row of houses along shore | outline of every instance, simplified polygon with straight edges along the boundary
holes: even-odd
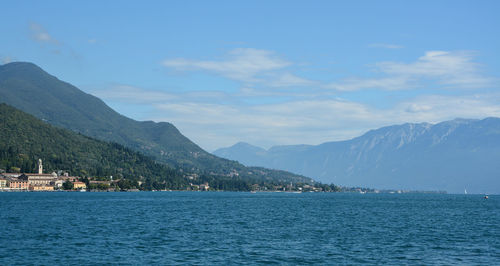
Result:
[[[7,191],[53,191],[62,189],[63,185],[66,181],[72,182],[74,190],[86,190],[86,183],[79,181],[80,177],[70,176],[66,173],[59,177],[55,172],[48,174],[44,174],[42,160],[39,158],[38,169],[38,173],[0,173],[0,190]]]

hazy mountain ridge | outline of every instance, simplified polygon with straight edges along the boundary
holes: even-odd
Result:
[[[240,150],[236,153],[231,153],[231,148],[224,149],[224,155],[218,149],[214,154],[237,160],[245,164],[287,170],[316,178],[320,181],[352,186],[361,185],[380,188],[393,188],[435,190],[447,190],[451,192],[460,192],[466,188],[471,192],[500,192],[500,118],[487,118],[482,120],[466,119],[457,119],[432,125],[427,123],[395,125],[370,131],[359,137],[344,141],[329,142],[314,146],[285,146],[278,149],[272,148],[263,153],[247,158],[240,156],[244,151]]]
[[[311,182],[312,179],[283,171],[276,171],[260,168],[248,168],[237,162],[221,158],[207,152],[180,133],[175,126],[167,122],[137,121],[126,117],[116,112],[95,96],[85,93],[69,83],[64,82],[49,74],[34,64],[23,62],[14,62],[0,66],[0,103],[6,103],[53,125],[72,130],[96,139],[118,143],[152,157],[156,160],[172,167],[184,169],[189,172],[204,173],[222,175],[230,175],[236,172],[246,175],[250,172],[265,179],[282,180],[297,182]]]

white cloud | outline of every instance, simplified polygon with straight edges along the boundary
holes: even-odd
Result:
[[[200,61],[181,58],[164,60],[163,65],[167,67],[182,71],[191,70],[203,70],[212,72],[231,79],[247,82],[254,82],[258,80],[257,76],[268,71],[271,71],[283,68],[292,64],[277,57],[270,51],[247,48],[238,48],[229,52],[229,59],[218,61]]]
[[[392,44],[380,43],[373,43],[368,46],[370,47],[377,48],[394,49],[399,49],[404,48],[404,46]]]
[[[457,96],[429,95],[421,96],[414,99],[413,100],[400,103],[394,108],[400,120],[428,122],[438,122],[452,119],[460,117],[463,118],[482,118],[490,116],[500,117],[500,105],[497,104],[500,102],[500,94],[481,94],[479,95]]]
[[[307,86],[315,84],[315,82],[296,76],[290,73],[285,73],[275,76],[274,75],[267,84],[268,86],[277,87],[286,87],[303,86]]]
[[[439,83],[452,85],[460,87],[475,88],[485,86],[491,83],[491,79],[480,75],[480,64],[473,62],[474,53],[468,52],[428,51],[415,62],[411,63],[389,62],[383,62],[376,64],[377,68],[381,71],[390,75],[405,76],[420,78],[436,79]]]
[[[352,77],[329,83],[315,81],[300,77],[290,72],[289,69],[293,64],[276,56],[273,52],[249,48],[240,48],[231,51],[225,60],[213,61],[191,60],[182,58],[165,60],[162,65],[178,71],[208,71],[235,80],[243,82],[244,87],[252,86],[254,91],[262,87],[317,87],[331,89],[344,92],[368,89],[379,90],[403,90],[424,88],[455,89],[478,89],[485,88],[493,84],[494,79],[482,74],[481,64],[474,62],[475,53],[470,51],[429,51],[415,61],[410,63],[387,61],[373,64],[374,73],[380,77],[370,78]],[[399,46],[384,44],[371,44],[375,47],[396,48]]]
[[[274,52],[270,51],[250,48],[239,48],[230,51],[224,60],[213,61],[207,60],[193,60],[182,58],[168,59],[163,61],[163,66],[179,71],[207,71],[234,80],[246,83],[263,83],[269,86],[277,87],[288,86],[299,86],[310,85],[311,82],[303,78],[298,77],[288,72],[282,73],[282,70],[292,65],[292,63],[276,56]]]
[[[468,118],[483,118],[489,116],[500,116],[500,107],[497,103],[500,99],[499,95],[454,96],[431,95],[414,98],[400,103],[388,109],[377,108],[367,105],[340,99],[300,100],[270,104],[250,105],[222,104],[191,102],[185,98],[179,102],[169,102],[153,106],[157,109],[155,116],[150,118],[156,121],[169,121],[174,123],[183,133],[206,149],[213,150],[220,147],[229,146],[239,141],[247,141],[253,144],[265,147],[278,144],[317,144],[329,141],[349,139],[360,135],[369,130],[389,125],[410,122],[438,122],[459,117]]]
[[[427,51],[424,56],[420,57],[414,62],[410,63],[395,62],[387,61],[374,64],[376,71],[387,76],[378,78],[352,78],[346,79],[341,82],[336,82],[328,84],[324,87],[340,91],[352,91],[366,89],[399,90],[421,88],[426,87],[430,84],[438,85],[444,89],[454,88],[459,89],[480,89],[490,86],[493,82],[492,78],[484,76],[481,72],[481,65],[473,61],[475,53],[470,52]]]
[[[46,43],[58,45],[60,42],[52,37],[40,24],[35,23],[31,23],[30,25],[31,37],[36,41],[42,43]]]
[[[239,97],[245,99],[247,99],[259,97],[281,97],[279,96],[288,97],[293,97],[306,96],[298,93],[293,93],[288,91],[278,90],[267,90],[259,89],[251,87],[242,87],[238,92],[230,96],[235,97]]]
[[[30,36],[31,38],[49,51],[53,54],[65,56],[69,56],[73,59],[77,60],[77,61],[81,60],[82,56],[73,49],[66,43],[55,38],[41,25],[37,23],[29,23]]]
[[[340,83],[330,83],[325,87],[340,91],[355,91],[365,89],[373,89],[394,90],[398,90],[412,88],[412,82],[409,77],[399,76],[393,76],[395,77],[365,79],[359,78],[351,78],[345,79]],[[413,87],[417,86],[415,83]]]

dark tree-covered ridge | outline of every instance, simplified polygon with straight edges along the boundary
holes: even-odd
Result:
[[[142,178],[149,178],[168,182],[172,188],[183,188],[186,184],[182,173],[165,165],[156,162],[148,157],[116,143],[110,143],[93,139],[71,131],[54,127],[16,109],[5,104],[0,104],[0,156],[0,168],[7,171],[17,168],[22,172],[36,172],[38,158],[43,158],[44,168],[48,171],[62,170],[78,176],[107,177],[111,176],[135,180]]]

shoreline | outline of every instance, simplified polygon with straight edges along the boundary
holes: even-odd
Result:
[[[44,192],[53,193],[59,193],[63,192],[68,193],[78,193],[82,192],[97,193],[113,193],[136,192],[236,192],[256,194],[257,193],[278,193],[297,194],[320,193],[330,193],[353,194],[358,194],[362,195],[367,194],[396,194],[394,195],[403,194],[437,194],[460,195],[465,195],[458,193],[449,193],[445,191],[413,191],[397,193],[391,192],[370,192],[362,193],[350,191],[309,191],[305,192],[297,191],[239,191],[212,190],[206,191],[180,190],[141,190],[125,191],[127,190],[119,191],[108,191],[104,190],[86,191],[72,190],[74,191],[64,190],[44,191],[22,190],[0,189],[0,193],[3,192],[11,192],[9,193],[18,192],[25,192],[40,193]],[[479,195],[495,195],[497,194],[480,193],[476,194],[465,194],[470,196]]]

